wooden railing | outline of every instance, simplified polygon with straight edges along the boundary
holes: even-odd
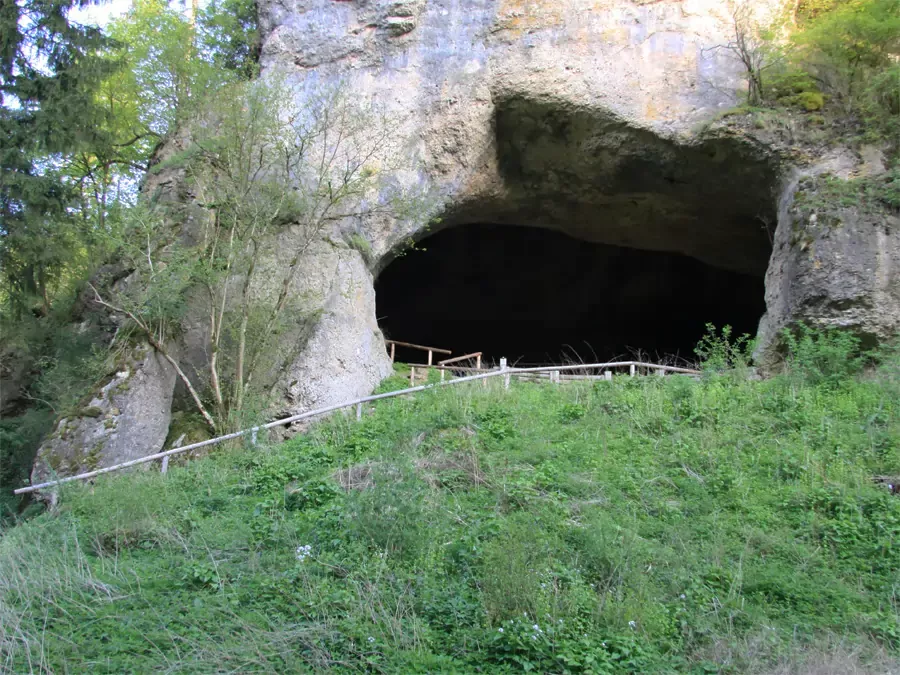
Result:
[[[672,373],[695,376],[702,375],[700,371],[684,368],[632,361],[525,368],[508,368],[505,359],[501,359],[500,367],[490,371],[433,384],[421,385],[398,391],[364,397],[302,413],[233,433],[161,452],[101,469],[25,487],[14,490],[14,494],[22,494],[53,487],[69,482],[87,479],[131,467],[244,437],[250,437],[252,444],[256,444],[257,432],[321,416],[328,413],[356,406],[356,419],[362,418],[362,404],[415,393],[430,389],[499,377],[504,377],[504,388],[508,390],[512,378],[548,372],[550,381],[559,384],[563,379],[562,372],[572,373],[564,379],[611,379],[613,370],[628,367],[630,376],[635,376],[639,368],[662,376]],[[464,369],[447,366],[431,366],[443,371]],[[602,376],[589,376],[586,371],[603,370]],[[580,376],[578,371],[585,371]]]
[[[434,347],[430,347],[392,340],[385,340],[385,344],[390,347],[390,358],[393,363],[395,360],[397,346],[399,346],[428,352],[428,360],[427,365],[432,365],[434,353],[450,355],[452,351]]]
[[[448,366],[455,363],[460,363],[466,361],[471,361],[474,359],[476,364],[475,368],[479,370],[481,369],[482,359],[483,352],[476,352],[469,354],[467,354],[449,359],[446,359],[438,362],[438,366]]]

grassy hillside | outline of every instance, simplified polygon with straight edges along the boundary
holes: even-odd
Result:
[[[7,531],[0,542],[0,667],[7,672],[324,672],[450,673],[765,672],[900,672],[900,499],[872,481],[873,475],[900,473],[900,377],[893,366],[861,379],[783,377],[757,383],[730,377],[620,379],[588,385],[462,386],[380,403],[360,422],[338,416],[315,426],[309,434],[268,449],[233,449],[160,473],[138,472],[64,490],[58,514],[45,514]]]

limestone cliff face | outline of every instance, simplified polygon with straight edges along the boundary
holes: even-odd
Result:
[[[307,0],[291,3],[262,1],[259,11],[265,34],[262,60],[265,70],[288,72],[296,80],[298,95],[327,81],[340,81],[363,97],[375,97],[405,121],[397,134],[418,140],[427,180],[443,194],[442,223],[447,226],[474,219],[563,229],[576,236],[606,243],[681,251],[731,267],[757,270],[766,264],[769,244],[755,232],[732,224],[758,205],[761,193],[770,203],[774,180],[770,159],[749,146],[699,140],[694,129],[734,103],[741,84],[739,64],[718,46],[728,41],[732,27],[726,4],[712,0],[637,2],[633,0],[467,1],[432,0],[428,2]],[[376,256],[383,256],[410,233],[369,228]],[[700,227],[706,230],[688,239],[679,230]]]
[[[846,214],[838,228],[812,233],[812,254],[798,243],[792,197],[799,184],[783,154],[765,143],[708,123],[736,103],[743,86],[740,64],[722,48],[734,31],[726,3],[719,0],[259,0],[263,76],[286,76],[300,99],[322,87],[339,83],[357,97],[376,100],[396,117],[397,153],[407,153],[419,169],[397,179],[424,186],[438,196],[436,208],[415,222],[378,218],[354,226],[366,249],[344,244],[340,227],[306,255],[301,293],[315,304],[313,323],[285,336],[285,341],[300,347],[287,368],[273,375],[277,412],[294,412],[367,393],[390,369],[375,315],[373,279],[409,240],[425,237],[435,216],[442,227],[485,222],[557,229],[587,241],[645,249],[680,252],[718,267],[767,277],[768,312],[762,324],[763,351],[774,354],[779,330],[797,318],[827,317],[830,323],[875,326],[879,337],[897,329],[898,248],[896,225]],[[179,350],[190,372],[203,368],[203,323],[188,321]],[[272,246],[262,264],[278,267],[288,257],[292,240],[289,229]],[[161,176],[148,188],[178,195],[178,176]],[[133,397],[115,404],[122,411],[142,404],[133,384]],[[154,436],[139,451],[157,452],[162,440]],[[762,0],[754,5],[763,14],[771,3]],[[100,465],[115,459],[100,452]]]
[[[866,199],[863,195],[840,195],[841,182],[853,177],[879,177],[885,170],[877,148],[865,147],[858,154],[845,149],[835,152],[810,166],[795,169],[781,196],[778,228],[766,279],[766,297],[767,311],[760,324],[757,360],[765,367],[775,367],[779,358],[778,331],[800,321],[816,325],[850,330],[863,339],[863,344],[870,347],[900,335],[900,218],[883,204]]]

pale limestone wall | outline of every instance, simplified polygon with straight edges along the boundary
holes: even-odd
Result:
[[[825,317],[830,324],[859,326],[881,337],[896,331],[900,312],[900,258],[895,226],[883,218],[845,214],[839,227],[810,233],[813,249],[797,246],[789,168],[772,148],[749,137],[704,131],[705,125],[737,102],[744,85],[740,65],[721,46],[732,37],[731,3],[709,0],[260,0],[263,77],[286,77],[299,99],[340,82],[353,96],[378,102],[396,119],[395,151],[412,169],[395,174],[396,181],[434,194],[431,210],[403,223],[384,217],[337,225],[299,261],[303,272],[292,300],[307,316],[284,334],[281,349],[289,365],[267,374],[276,395],[272,415],[294,413],[364,395],[391,371],[375,315],[374,276],[407,240],[425,235],[431,217],[440,216],[440,228],[468,222],[491,222],[560,229],[585,240],[649,249],[678,251],[721,267],[760,274],[767,268],[767,314],[762,323],[763,353],[773,353],[778,331],[796,318]],[[152,434],[142,433],[141,408],[161,412],[171,399],[172,374],[159,372],[159,378],[143,378],[117,399],[115,427],[119,439],[131,439],[129,447],[93,453],[90,461],[100,466],[159,450],[166,435],[159,423]],[[109,424],[106,413],[79,423],[84,429],[61,440],[57,433],[41,451],[38,466],[46,467],[51,454],[66,471],[82,466],[85,446]],[[264,252],[257,295],[275,294],[279,274],[302,239],[288,227]],[[178,350],[185,370],[203,380],[205,320],[189,316]],[[170,203],[190,202],[177,171],[149,177],[146,190],[159,190]],[[773,260],[759,222],[778,222]],[[365,256],[346,242],[348,228],[368,243]],[[191,208],[185,208],[182,240],[191,241]],[[777,0],[753,3],[761,16],[777,5]]]

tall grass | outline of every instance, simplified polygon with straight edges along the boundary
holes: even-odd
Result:
[[[833,381],[789,375],[760,382],[711,373],[698,381],[678,377],[630,379],[561,385],[516,383],[506,392],[501,381],[446,388],[377,403],[363,417],[336,415],[287,443],[263,448],[236,448],[159,472],[141,471],[64,489],[58,513],[44,515],[6,531],[0,543],[0,660],[7,672],[523,672],[891,672],[899,668],[900,501],[871,477],[900,473],[900,401],[896,368],[887,364],[875,373]]]

